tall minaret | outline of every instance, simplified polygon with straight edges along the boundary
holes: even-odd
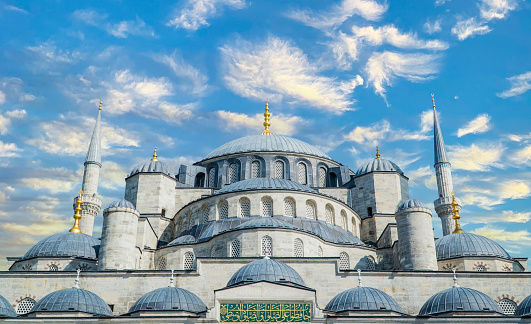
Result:
[[[101,127],[100,125],[102,100],[100,100],[99,110],[92,136],[84,165],[84,170],[81,199],[83,201],[81,214],[82,216],[79,222],[79,227],[82,233],[92,235],[93,232],[94,220],[101,208],[102,202],[97,196],[97,192],[99,179],[99,175],[102,164],[101,163]],[[74,198],[74,203],[79,197]],[[75,202],[73,207],[76,207]]]
[[[434,100],[434,96],[432,93],[432,98],[434,125],[434,146],[435,160],[434,169],[435,167],[439,198],[433,202],[436,212],[441,220],[442,224],[443,234],[445,236],[450,234],[454,231],[455,227],[453,220],[453,209],[452,202],[453,186],[451,172],[451,165],[448,160],[443,139],[438,120]],[[460,205],[456,206],[460,211]]]

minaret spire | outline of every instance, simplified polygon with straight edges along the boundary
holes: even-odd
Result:
[[[265,130],[260,134],[263,135],[273,135],[273,133],[269,130],[270,124],[271,126],[269,119],[271,116],[271,114],[269,112],[269,108],[268,104],[269,100],[266,100],[265,103],[266,103],[265,108],[264,118],[265,120],[263,124],[265,128]]]
[[[455,201],[455,197],[453,197],[453,185],[451,171],[451,165],[447,157],[444,142],[435,107],[434,95],[432,93],[432,101],[434,124],[434,169],[435,167],[439,198],[434,201],[434,207],[442,223],[443,234],[444,236],[454,233],[455,225],[453,221],[454,209],[460,210],[460,205],[456,202],[454,207],[451,202]]]

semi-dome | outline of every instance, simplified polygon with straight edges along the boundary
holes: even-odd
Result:
[[[201,313],[207,311],[206,305],[193,293],[185,289],[174,287],[164,287],[152,291],[144,295],[138,300],[134,304],[130,309],[129,313],[140,311],[185,311],[195,313]]]
[[[518,305],[518,306],[514,315],[518,317],[529,316],[531,316],[531,295],[527,297]]]
[[[284,190],[299,191],[313,193],[318,193],[317,191],[305,185],[285,179],[269,178],[255,178],[251,179],[239,181],[224,187],[217,192],[217,194],[222,194],[241,191],[256,190],[264,189],[275,190]]]
[[[374,160],[359,168],[354,176],[360,176],[368,173],[377,171],[384,172],[396,172],[402,175],[404,175],[403,171],[393,162],[385,159],[379,158],[375,158]]]
[[[100,241],[89,235],[81,233],[64,232],[52,235],[40,241],[31,248],[22,258],[22,260],[38,257],[76,257],[96,260],[99,251]]]
[[[214,150],[203,159],[202,161],[233,154],[256,152],[274,152],[291,153],[304,154],[327,159],[330,159],[324,152],[313,146],[300,140],[286,136],[278,135],[254,135],[236,139],[221,146]]]
[[[399,211],[411,208],[427,208],[426,205],[419,201],[418,200],[410,199],[411,200],[402,201],[404,202],[400,203],[397,210]]]
[[[391,312],[404,313],[402,309],[394,299],[384,292],[378,289],[367,287],[356,287],[342,292],[335,296],[325,307],[325,311],[333,312],[337,313],[347,311],[368,311]]]
[[[140,164],[133,168],[129,175],[129,177],[139,173],[162,173],[166,175],[171,176],[171,172],[169,166],[162,162],[158,160],[150,160],[146,162],[141,164]]]
[[[271,217],[257,217],[236,227],[235,230],[243,229],[258,228],[285,228],[289,229],[298,230],[299,228],[291,224],[277,218]]]
[[[511,259],[510,255],[497,243],[485,237],[470,233],[461,233],[457,234],[453,234],[445,236],[437,240],[435,243],[437,258],[439,260],[449,259],[461,257],[496,257],[506,259]]]
[[[113,316],[112,311],[104,300],[97,295],[87,290],[76,288],[69,288],[56,291],[45,296],[35,304],[35,305],[29,313],[40,312],[82,312],[100,316]]]
[[[298,286],[305,286],[304,282],[300,276],[293,268],[286,264],[266,257],[262,259],[254,261],[242,267],[233,274],[227,285],[228,286],[232,286],[244,283],[265,281],[269,282],[286,283],[294,284]]]
[[[503,312],[492,298],[485,294],[474,289],[461,287],[452,287],[436,294],[429,298],[422,307],[419,313],[419,316],[432,316],[452,312],[464,312],[487,313],[496,313],[503,314]]]
[[[16,317],[17,315],[15,310],[11,304],[2,296],[0,294],[0,318],[3,317]]]
[[[107,208],[116,208],[120,207],[124,208],[135,209],[134,205],[132,203],[125,199],[120,199],[111,203]]]

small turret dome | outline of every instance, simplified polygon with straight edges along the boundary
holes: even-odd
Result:
[[[171,172],[169,166],[164,163],[158,160],[157,157],[157,148],[155,148],[155,151],[152,159],[148,161],[133,168],[134,169],[130,172],[129,177],[139,173],[162,173],[171,176]]]
[[[512,259],[508,253],[497,243],[485,237],[470,233],[459,233],[445,236],[437,240],[435,244],[437,259],[440,260],[462,257],[478,256],[482,257],[486,256],[493,257],[497,257],[510,260]]]
[[[45,296],[35,304],[35,305],[29,313],[40,312],[81,312],[101,316],[113,316],[112,311],[104,300],[92,292],[83,289],[75,288],[69,288],[56,291]]]
[[[130,202],[124,199],[119,199],[121,200],[117,200],[111,203],[107,208],[116,208],[120,207],[124,208],[135,209],[134,205]]]
[[[234,192],[254,190],[284,190],[299,191],[313,193],[318,193],[317,191],[305,185],[285,179],[269,178],[255,178],[251,179],[239,181],[224,187],[217,192],[217,194],[222,194]]]
[[[207,312],[207,308],[201,299],[191,292],[185,289],[174,287],[164,287],[152,291],[144,295],[130,308],[129,313],[140,311],[185,311],[195,313]]]
[[[300,276],[293,268],[286,264],[266,257],[262,259],[254,261],[244,266],[237,270],[228,282],[227,286],[231,286],[244,283],[266,281],[271,282],[290,283],[299,286],[305,286],[304,282]]]
[[[459,287],[452,287],[436,294],[429,298],[422,307],[419,313],[419,316],[434,316],[451,312],[464,312],[487,313],[487,314],[498,313],[503,315],[502,311],[493,299],[487,295],[474,289]]]
[[[396,172],[402,175],[404,175],[403,171],[394,163],[388,160],[379,158],[375,158],[374,160],[359,168],[354,176],[360,176],[368,173],[377,171],[382,172]]]
[[[37,257],[76,257],[96,260],[99,251],[100,241],[89,235],[81,233],[66,232],[52,235],[40,241],[36,244],[23,256],[21,260],[29,259]]]
[[[531,295],[527,297],[519,304],[519,305],[514,315],[518,317],[529,316],[531,316]]]
[[[325,307],[325,311],[333,312],[337,313],[347,311],[376,311],[404,313],[402,309],[394,299],[384,292],[378,289],[367,287],[356,287],[342,292],[335,296]]]
[[[0,294],[0,318],[5,317],[16,317],[17,315],[15,310],[11,304],[2,296]]]
[[[427,209],[426,205],[425,205],[421,202],[417,200],[411,199],[412,200],[407,200],[399,204],[397,211],[399,211],[411,208],[425,208]]]

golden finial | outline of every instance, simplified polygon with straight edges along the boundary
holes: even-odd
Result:
[[[266,103],[265,108],[265,112],[264,114],[265,120],[263,124],[265,128],[265,130],[260,134],[263,135],[273,135],[273,133],[269,130],[270,124],[269,119],[271,115],[269,112],[269,108],[268,104],[269,100],[266,100],[265,103]]]
[[[81,196],[84,190],[80,189],[78,198],[76,202],[75,214],[73,217],[75,220],[74,226],[71,228],[69,232],[77,233],[81,233],[81,231],[79,227],[79,220],[81,219],[81,215],[80,213],[82,210],[81,205],[82,203]]]
[[[376,159],[380,159],[379,147],[377,145],[376,148]]]
[[[459,209],[457,208],[458,204],[455,199],[455,195],[453,191],[452,192],[452,200],[451,207],[452,205],[453,218],[455,222],[455,230],[451,233],[453,234],[464,233],[464,232],[460,227],[459,220],[460,218]]]
[[[102,108],[102,99],[100,99],[99,109],[101,112]]]
[[[157,147],[155,147],[154,153],[153,155],[153,159],[152,157],[151,161],[158,161],[157,156]]]
[[[433,93],[431,94],[432,100],[432,106],[435,111],[435,106],[436,108],[434,98],[434,94]]]

